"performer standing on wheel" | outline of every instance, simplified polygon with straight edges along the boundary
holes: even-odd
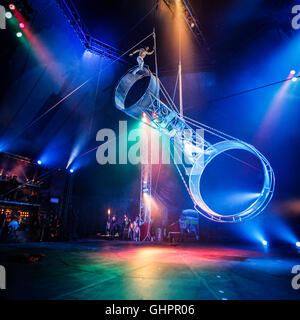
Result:
[[[144,63],[144,59],[147,55],[151,55],[155,52],[154,51],[153,49],[150,53],[149,50],[149,46],[144,47],[146,48],[141,48],[137,50],[130,54],[130,56],[132,56],[137,53],[139,54],[137,58],[137,60],[139,67],[137,68],[133,71],[133,75],[134,75],[139,71],[143,71]]]

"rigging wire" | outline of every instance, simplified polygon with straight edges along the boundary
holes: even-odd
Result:
[[[154,4],[154,5],[147,14],[138,21],[128,32],[124,35],[120,41],[121,42],[125,38],[136,28],[153,12],[156,8],[156,4]]]
[[[244,164],[256,170],[260,171],[260,169],[255,166],[252,165],[247,162],[240,159],[227,153],[228,152],[223,152],[223,154],[228,156],[239,162]],[[203,129],[203,127],[199,125],[197,125],[188,120],[187,119],[187,123],[191,124],[189,125],[194,125],[195,127]],[[210,131],[211,130],[204,129],[205,130],[210,133],[217,136],[222,139],[224,139],[225,138]],[[236,138],[235,140],[237,140]]]
[[[91,78],[84,82],[76,88],[70,92],[55,104],[50,108],[44,112],[44,113],[34,120],[24,128],[23,132],[29,128],[41,119],[52,110],[59,105],[70,96],[74,93],[91,80]]]
[[[293,78],[300,78],[300,76],[295,76],[292,78],[286,79],[270,83],[257,87],[241,91],[227,96],[222,97],[209,100],[208,103],[219,101],[221,101],[227,99],[244,94],[258,90],[269,87],[275,85],[283,83],[288,81],[292,81]]]
[[[85,81],[76,88],[70,92],[66,95],[60,100],[47,110],[41,115],[36,119],[30,123],[24,128],[23,132],[29,128],[41,119],[52,110],[59,105],[65,100],[94,78],[98,75],[96,75],[92,77]],[[150,34],[124,53],[110,64],[106,67],[107,68],[102,69],[102,74],[104,70],[105,70],[113,64],[119,60],[126,54],[143,42],[151,36],[153,35],[153,32]]]
[[[168,103],[169,103],[172,108],[173,106],[173,109],[175,109],[177,113],[179,112],[177,107],[173,100],[171,98],[168,92],[164,86],[160,79],[159,78],[159,82],[162,88]],[[167,107],[165,104],[164,105]]]

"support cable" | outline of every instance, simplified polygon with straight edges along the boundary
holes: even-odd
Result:
[[[233,159],[234,159],[239,162],[244,164],[247,165],[247,166],[259,171],[259,167],[258,169],[257,167],[252,165],[247,162],[240,159],[229,154],[225,152],[223,152],[223,154],[228,156]],[[187,120],[186,122],[190,124],[191,125],[195,126],[195,127],[203,129],[203,127],[199,125],[197,125],[193,123],[192,122]],[[225,138],[210,131],[211,130],[204,129],[205,130],[210,133],[222,139],[224,139]],[[227,140],[226,138],[225,140]],[[236,138],[235,140],[237,140]]]
[[[290,81],[294,78],[300,78],[300,74],[299,76],[295,76],[291,78],[286,79],[274,82],[257,87],[250,89],[244,90],[230,95],[218,98],[213,99],[208,101],[208,103],[219,101],[220,101],[237,96],[251,92],[265,88],[275,85],[280,84],[285,82]]]

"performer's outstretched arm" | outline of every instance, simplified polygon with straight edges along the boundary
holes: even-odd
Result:
[[[131,56],[139,52],[141,50],[136,50],[130,54],[128,55]]]

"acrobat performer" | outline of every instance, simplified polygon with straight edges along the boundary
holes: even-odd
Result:
[[[144,47],[146,48],[141,48],[137,50],[130,54],[130,56],[132,56],[137,53],[139,54],[137,58],[137,60],[139,67],[134,70],[133,72],[134,76],[138,71],[143,71],[144,63],[144,59],[147,55],[151,55],[155,52],[154,51],[153,49],[150,53],[149,50],[149,46]]]

